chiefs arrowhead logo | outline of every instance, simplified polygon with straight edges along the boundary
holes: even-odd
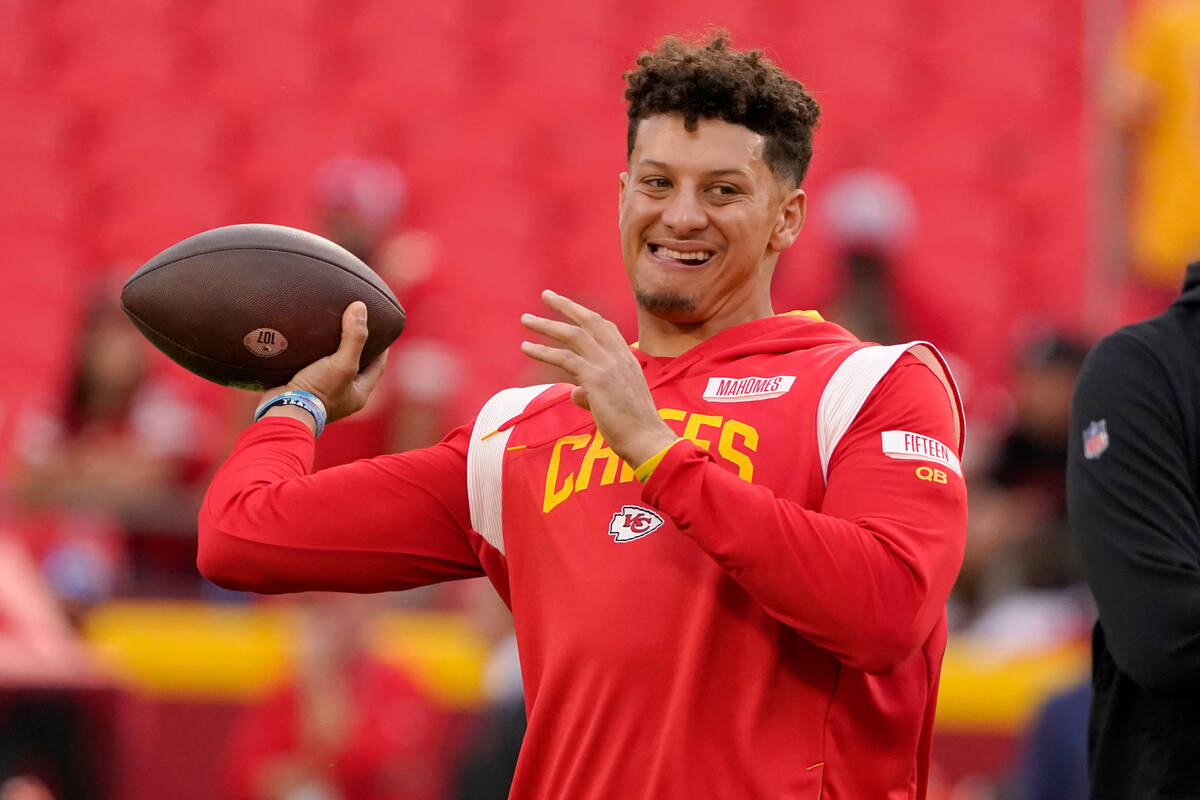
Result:
[[[608,532],[619,543],[635,540],[645,536],[661,527],[664,523],[663,519],[657,512],[635,505],[624,505],[620,512],[614,514],[609,526]]]

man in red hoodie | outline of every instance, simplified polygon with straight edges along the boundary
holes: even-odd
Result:
[[[212,580],[233,588],[275,592],[307,589],[381,591],[485,574],[513,611],[526,695],[528,728],[512,789],[513,798],[804,798],[834,800],[925,797],[937,685],[946,636],[944,605],[962,557],[967,505],[961,472],[962,416],[954,384],[937,352],[927,343],[872,347],[811,312],[774,314],[768,295],[777,256],[797,239],[805,214],[804,174],[819,110],[805,88],[757,53],[732,51],[720,36],[697,46],[669,38],[628,73],[629,168],[620,178],[620,228],[624,260],[638,305],[639,343],[630,348],[610,321],[550,290],[542,296],[556,318],[525,315],[522,322],[552,344],[522,343],[526,355],[567,370],[574,383],[501,390],[473,421],[434,446],[310,474],[314,435],[324,423],[359,409],[383,368],[380,362],[355,375],[366,326],[361,303],[346,309],[341,348],[269,396],[214,481],[201,514],[200,566]]]

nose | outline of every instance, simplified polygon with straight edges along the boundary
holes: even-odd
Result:
[[[694,192],[682,187],[672,195],[662,216],[663,224],[677,235],[687,235],[703,229],[708,224],[707,215],[702,205]]]

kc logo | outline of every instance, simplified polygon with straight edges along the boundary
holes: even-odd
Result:
[[[619,543],[635,540],[645,536],[661,527],[664,523],[663,518],[656,512],[646,508],[634,505],[624,505],[620,512],[614,514],[609,526],[608,532]]]

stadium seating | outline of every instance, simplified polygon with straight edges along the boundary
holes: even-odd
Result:
[[[20,220],[15,229],[55,227],[86,261],[146,258],[167,243],[204,227],[249,219],[313,226],[311,176],[323,159],[345,152],[375,152],[397,159],[410,175],[413,220],[445,241],[444,267],[465,290],[462,316],[446,325],[472,331],[482,302],[498,323],[529,307],[528,293],[550,282],[616,310],[625,303],[613,230],[615,177],[624,156],[620,72],[661,33],[726,24],[741,43],[765,43],[773,56],[806,79],[826,108],[809,188],[816,208],[824,181],[842,170],[866,165],[892,172],[914,192],[920,218],[897,293],[926,334],[961,354],[986,381],[1004,380],[1008,320],[1033,313],[1078,326],[1085,250],[1081,48],[1082,4],[946,2],[791,4],[762,0],[740,4],[611,1],[581,6],[518,0],[500,4],[347,2],[277,2],[121,0],[116,3],[13,4],[23,32],[5,31],[0,64],[18,91],[0,94],[0,140],[6,177],[22,189],[0,197],[0,219]],[[790,305],[818,304],[831,289],[825,233],[813,225],[780,285]],[[517,326],[475,343],[481,366],[467,393],[480,398],[504,378],[486,364],[514,368]],[[67,277],[90,263],[48,265]],[[17,307],[26,300],[7,292],[1,303]]]

